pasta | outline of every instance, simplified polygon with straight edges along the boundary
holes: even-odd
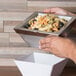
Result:
[[[41,15],[43,16],[39,15],[36,17],[30,20],[28,23],[30,26],[27,28],[31,30],[36,30],[48,32],[56,32],[60,30],[67,22],[67,20],[60,18],[58,16],[50,14],[44,14],[46,15]]]

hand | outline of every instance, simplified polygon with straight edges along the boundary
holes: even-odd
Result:
[[[76,16],[76,14],[74,14],[68,11],[61,8],[48,8],[50,9],[45,9],[44,12],[49,13],[62,15],[67,15]],[[74,23],[73,22],[73,27],[76,28],[76,19]]]
[[[59,37],[53,36],[49,36],[43,39],[41,39],[39,43],[40,43],[40,49],[50,52],[56,55],[57,56],[67,58],[69,58],[73,60],[72,57],[74,49],[75,51],[75,55],[76,53],[76,47],[75,49],[76,46],[75,45],[70,39],[66,38]],[[76,55],[75,56],[76,58]]]
[[[48,8],[50,9],[45,9],[44,12],[49,13],[62,15],[72,15],[76,16],[76,14],[74,14],[68,11],[61,8]]]

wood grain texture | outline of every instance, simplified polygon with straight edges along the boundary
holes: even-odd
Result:
[[[66,1],[57,0],[53,1],[55,0],[46,0],[48,1],[44,0],[45,1],[41,0],[42,1],[38,0],[31,0],[27,1],[27,5],[30,12],[30,10],[36,11],[39,10],[37,11],[41,11],[46,8],[57,7],[65,8],[70,11],[75,12],[76,12],[76,1],[75,0],[73,1],[66,0]]]
[[[11,66],[7,67],[2,67],[1,65],[0,70],[0,75],[3,76],[22,76],[20,72],[17,67],[9,67]]]
[[[28,1],[28,5],[26,6],[32,6],[45,7],[71,7],[69,6],[74,7],[76,6],[76,1],[71,1],[73,2],[68,1],[64,2],[66,1]]]
[[[4,32],[15,32],[14,29],[14,27],[21,24],[23,22],[21,21],[4,21]]]
[[[48,9],[49,8],[53,8],[51,7],[46,7],[48,6],[42,7],[40,7],[36,6],[38,7],[30,6],[28,8],[28,12],[32,12],[33,10],[33,12],[38,11],[42,11],[47,8]],[[59,7],[69,11],[74,12],[76,12],[76,7],[61,7],[63,6]]]
[[[30,1],[66,1],[64,2],[71,1],[76,1],[76,0],[27,0]]]
[[[0,3],[22,3],[26,2],[26,0],[0,0]]]
[[[8,12],[4,11],[6,12],[0,12],[0,20],[6,21],[10,20],[8,21],[22,21],[28,17],[28,15],[29,17],[32,12],[15,12],[17,11],[12,12],[6,11]]]
[[[0,66],[6,66],[4,67],[9,66],[16,66],[15,62],[14,64],[14,59],[10,59],[4,58],[0,58]]]
[[[9,33],[0,33],[0,47],[3,46],[9,46]]]
[[[0,21],[0,33],[3,32],[5,31],[2,29],[4,29],[3,26],[3,21]]]
[[[44,8],[53,7],[63,7],[61,8],[68,7],[72,7],[72,8],[76,7],[76,0],[0,0],[0,9],[1,13],[2,11],[6,12],[4,11],[9,12],[9,11],[14,12],[14,11],[17,12],[26,12],[27,11],[29,7],[39,7],[43,8],[46,7]],[[76,12],[75,10],[72,11],[75,11]]]
[[[0,0],[0,11],[13,11],[11,10],[20,11],[25,11],[26,7],[27,3],[26,5],[26,0]]]
[[[25,55],[26,54],[27,55],[34,52],[43,52],[44,54],[44,51],[37,49],[29,47],[0,47],[0,54],[5,54],[3,55],[8,54],[12,54],[10,55],[14,54],[17,55],[15,54],[19,55],[23,55],[21,54]]]

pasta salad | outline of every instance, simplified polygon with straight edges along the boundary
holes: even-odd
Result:
[[[46,14],[44,15],[39,15],[36,17],[31,19],[28,23],[26,27],[31,30],[36,30],[48,32],[58,32],[67,22],[68,21],[63,18],[59,18],[58,16],[51,14]]]

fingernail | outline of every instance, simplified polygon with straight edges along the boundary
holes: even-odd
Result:
[[[39,49],[41,49],[41,46],[39,46]]]

